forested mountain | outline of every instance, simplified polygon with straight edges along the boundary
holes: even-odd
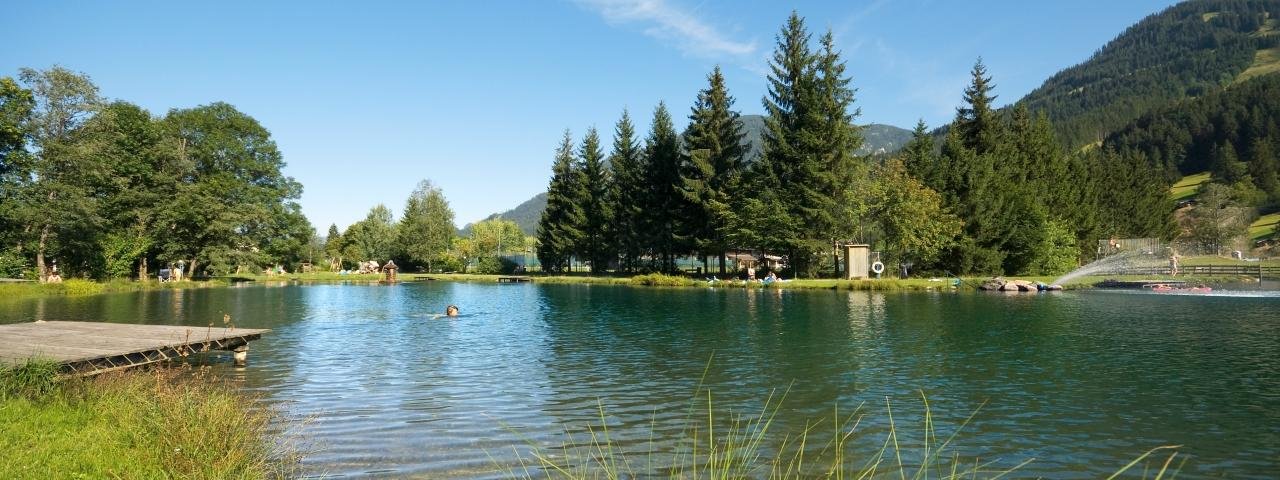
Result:
[[[1032,112],[1041,111],[1047,113],[1060,139],[1070,148],[1096,142],[1147,112],[1167,106],[1185,98],[1201,96],[1233,83],[1280,66],[1280,33],[1277,29],[1277,20],[1280,16],[1280,0],[1199,0],[1182,3],[1143,19],[1097,51],[1089,60],[1055,74],[1021,100]]]
[[[861,131],[864,141],[861,147],[855,152],[859,155],[863,155],[893,153],[901,149],[911,138],[912,134],[910,130],[890,125],[873,123],[861,126]],[[743,126],[743,130],[745,134],[744,141],[748,146],[746,158],[750,161],[758,159],[762,152],[763,141],[762,136],[765,129],[764,117],[760,115],[742,115],[739,119]]]
[[[863,144],[857,151],[858,155],[879,154],[896,152],[911,139],[912,131],[890,125],[882,124],[870,124],[862,126]],[[533,235],[542,212],[546,205],[546,193],[542,192],[507,211],[490,215],[483,220],[501,218],[516,222],[526,234]],[[760,115],[742,115],[739,119],[744,134],[743,143],[747,148],[745,157],[749,162],[759,158],[763,144],[762,136],[765,129],[764,117]],[[469,231],[470,224],[462,228],[461,234],[465,236]]]
[[[1143,155],[1164,173],[1167,180],[1171,181],[1183,175],[1212,170],[1215,179],[1228,184],[1248,180],[1274,200],[1280,200],[1280,179],[1276,178],[1280,167],[1275,152],[1280,151],[1280,74],[1267,74],[1197,99],[1155,110],[1107,137],[1105,145],[1125,156]]]
[[[482,220],[490,220],[498,218],[514,221],[526,235],[534,235],[537,225],[546,206],[547,198],[547,192],[542,192],[507,211],[493,214]],[[460,236],[469,236],[472,224],[468,224],[461,229]]]

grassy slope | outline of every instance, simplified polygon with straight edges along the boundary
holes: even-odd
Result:
[[[1252,223],[1248,230],[1250,240],[1258,240],[1269,236],[1276,232],[1277,227],[1280,226],[1280,212],[1262,216]]]
[[[1211,175],[1208,171],[1186,176],[1172,186],[1170,192],[1174,201],[1177,201],[1190,198],[1197,195],[1202,185],[1210,181]]]
[[[1211,175],[1208,171],[1186,176],[1172,186],[1170,190],[1171,196],[1174,201],[1192,198],[1198,195],[1200,188],[1211,179]],[[1249,239],[1258,240],[1270,236],[1280,224],[1280,212],[1262,216],[1253,222],[1248,229]],[[1276,64],[1279,69],[1280,64]]]
[[[1241,82],[1258,76],[1276,72],[1280,72],[1280,47],[1257,50],[1253,63],[1235,79],[1236,83]],[[1275,34],[1280,30],[1280,20],[1272,18],[1267,20],[1259,30],[1251,35],[1255,38]]]
[[[267,478],[290,475],[294,457],[280,448],[270,428],[271,411],[252,407],[253,402],[233,386],[174,369],[109,374],[90,379],[51,380],[56,368],[48,364],[31,364],[19,369],[0,369],[0,453],[0,479],[85,478]]]

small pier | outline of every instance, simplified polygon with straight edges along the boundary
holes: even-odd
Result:
[[[519,283],[530,282],[532,281],[531,277],[525,276],[501,276],[496,280],[500,283]]]
[[[185,357],[193,353],[221,350],[232,351],[235,364],[241,366],[247,362],[248,342],[259,339],[266,329],[253,329],[123,324],[94,322],[48,321],[20,324],[0,325],[0,365],[17,365],[36,359],[53,361],[60,364],[64,372],[75,375],[91,375]]]

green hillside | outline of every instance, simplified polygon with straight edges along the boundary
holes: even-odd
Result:
[[[1172,199],[1176,202],[1177,201],[1188,199],[1195,197],[1198,193],[1203,184],[1210,181],[1212,175],[1208,172],[1203,172],[1186,176],[1172,186],[1170,191]]]
[[[1054,75],[1021,100],[1031,109],[1047,112],[1061,139],[1072,148],[1092,143],[1148,112],[1190,97],[1197,97],[1230,84],[1280,69],[1280,35],[1276,31],[1276,18],[1280,18],[1280,0],[1196,0],[1182,3],[1143,19],[1097,51],[1091,58]]]
[[[535,235],[538,223],[547,203],[547,192],[542,192],[511,209],[503,212],[490,215],[483,220],[501,218],[515,222],[526,235]],[[459,233],[464,236],[469,235],[471,224],[467,224]]]

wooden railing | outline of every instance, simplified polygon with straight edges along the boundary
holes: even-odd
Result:
[[[1178,276],[1231,276],[1261,278],[1280,278],[1280,266],[1248,265],[1195,265],[1193,266],[1180,266],[1178,270]],[[1171,275],[1171,268],[1166,266],[1158,267],[1139,267],[1119,268],[1106,273],[1110,275]]]

